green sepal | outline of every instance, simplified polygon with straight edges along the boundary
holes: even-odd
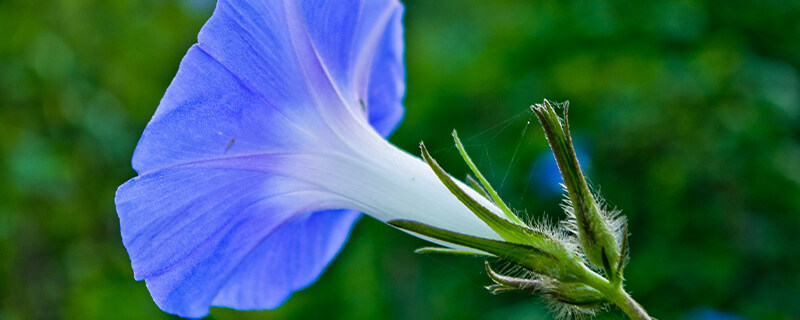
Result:
[[[401,229],[450,243],[482,251],[503,259],[510,261],[537,273],[552,274],[553,277],[562,277],[563,264],[559,261],[557,257],[549,253],[528,245],[500,241],[476,237],[450,231],[413,221],[407,220],[392,220],[387,223]]]
[[[494,294],[497,294],[510,291],[524,291],[532,293],[538,293],[541,287],[541,279],[530,279],[518,278],[501,275],[492,269],[488,261],[484,263],[487,274],[496,284],[484,287],[489,290]]]
[[[505,240],[513,243],[526,244],[540,246],[548,242],[552,242],[548,235],[521,225],[513,223],[497,215],[484,207],[460,188],[456,183],[438,164],[431,156],[423,143],[420,144],[422,152],[423,159],[427,162],[437,176],[450,192],[454,195],[471,211],[480,219]]]
[[[440,247],[421,247],[423,248],[416,249],[414,253],[421,254],[444,254],[464,256],[479,257],[485,257],[490,258],[495,256],[485,253],[477,252],[462,250]]]
[[[492,270],[488,262],[485,262],[485,267],[488,275],[496,284],[484,287],[494,294],[512,291],[523,291],[542,295],[554,302],[561,303],[576,307],[587,308],[594,308],[603,306],[608,301],[601,292],[584,284],[576,282],[562,282],[545,276],[541,276],[534,278],[519,278],[502,275]]]
[[[603,269],[609,280],[616,281],[617,267],[619,263],[619,253],[615,237],[609,226],[608,222],[589,187],[581,170],[573,145],[569,130],[569,124],[567,114],[569,105],[567,101],[564,105],[563,123],[550,102],[545,99],[543,104],[538,104],[531,107],[542,126],[559,168],[569,195],[569,202],[574,214],[577,235],[582,248],[590,263]]]
[[[601,292],[584,284],[575,282],[559,282],[555,280],[547,286],[549,286],[546,292],[543,293],[551,299],[559,302],[578,307],[587,308],[602,308],[608,301]]]
[[[493,201],[501,210],[509,220],[519,225],[525,225],[510,209],[503,201],[497,193],[478,169],[467,153],[463,145],[458,137],[457,132],[453,129],[452,135],[454,139],[456,146],[465,162],[481,183]]]
[[[467,185],[471,187],[472,189],[481,194],[484,198],[493,203],[494,203],[494,201],[483,186],[471,175],[467,174],[465,181]]]
[[[611,267],[611,265],[608,259],[609,255],[606,251],[605,247],[601,247],[601,252],[602,266],[603,270],[607,276],[609,281],[613,283],[615,280],[617,273]]]
[[[624,279],[623,271],[626,263],[629,259],[628,229],[627,220],[624,220],[620,229],[622,239],[620,247],[619,258],[617,262],[616,271],[616,276],[613,282],[616,285],[620,285]]]

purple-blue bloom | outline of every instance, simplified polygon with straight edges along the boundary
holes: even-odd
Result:
[[[403,115],[404,76],[402,29],[402,5],[396,0],[220,0],[213,15],[198,34],[198,43],[190,48],[137,146],[132,161],[138,176],[119,187],[115,198],[123,242],[130,256],[135,279],[144,280],[156,304],[164,311],[186,317],[205,317],[211,305],[242,309],[268,309],[280,306],[292,293],[313,283],[342,247],[361,211],[383,221],[404,218],[467,234],[499,240],[498,236],[455,199],[423,162],[385,141]],[[480,197],[481,203],[495,211],[496,207]]]

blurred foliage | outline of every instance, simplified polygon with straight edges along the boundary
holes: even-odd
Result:
[[[800,119],[800,1],[520,1],[408,0],[406,9],[408,85],[406,120],[390,140],[414,154],[423,138],[442,164],[457,177],[467,172],[453,148],[449,132],[455,127],[508,203],[528,212],[527,219],[540,219],[543,212],[560,219],[559,199],[529,186],[537,177],[535,158],[547,149],[543,135],[526,107],[545,98],[571,101],[572,128],[581,139],[593,164],[590,177],[612,204],[621,208],[630,219],[632,261],[627,270],[628,289],[652,314],[663,319],[694,319],[712,309],[753,319],[798,319],[800,313]],[[137,139],[178,67],[179,62],[214,7],[210,1],[116,0],[5,0],[0,3],[0,188],[0,319],[163,319],[172,317],[157,310],[142,282],[135,282],[121,241],[113,201],[116,187],[134,175],[129,163]],[[361,221],[341,255],[315,285],[294,295],[282,308],[251,313],[214,308],[212,319],[270,319],[299,318],[357,319],[549,319],[541,303],[525,294],[490,295],[481,286],[489,283],[478,260],[413,255],[412,250],[425,243],[367,218]],[[601,318],[620,318],[617,311]]]

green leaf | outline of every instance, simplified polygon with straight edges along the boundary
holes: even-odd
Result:
[[[482,174],[468,155],[455,130],[452,133],[455,143],[462,157],[488,193],[493,201],[501,210],[509,220],[519,225],[525,225],[509,208],[503,201]]]

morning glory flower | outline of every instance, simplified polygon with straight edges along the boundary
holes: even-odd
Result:
[[[205,317],[211,305],[243,309],[268,309],[280,306],[292,293],[313,283],[342,247],[361,211],[383,221],[403,219],[486,239],[501,239],[497,234],[455,198],[425,163],[384,140],[402,119],[404,87],[402,5],[395,0],[220,0],[213,14],[198,35],[198,43],[189,48],[175,76],[138,143],[131,163],[139,175],[120,186],[115,198],[123,242],[130,256],[135,279],[144,280],[156,304],[164,311],[186,317]],[[463,189],[492,212],[500,213],[496,206],[467,187]]]

